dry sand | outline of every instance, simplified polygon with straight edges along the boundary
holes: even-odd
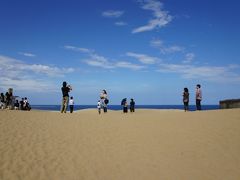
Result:
[[[119,111],[111,111],[106,114],[98,115],[96,110],[85,110],[73,113],[62,114],[57,112],[35,111],[28,112],[16,111],[0,111],[0,180],[108,180],[206,180],[240,180],[240,108],[232,110],[223,110],[195,112],[188,112],[169,110],[139,110],[133,114],[123,114]]]

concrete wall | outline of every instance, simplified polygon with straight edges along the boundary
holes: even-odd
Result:
[[[230,99],[228,100],[224,100],[219,102],[220,106],[221,109],[225,109],[236,108],[240,108],[240,99]]]

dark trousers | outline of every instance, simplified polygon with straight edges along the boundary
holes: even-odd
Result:
[[[72,113],[74,108],[74,106],[72,105],[68,106],[70,107],[70,113]]]
[[[130,112],[135,112],[135,109],[132,105],[130,108]]]
[[[126,113],[128,112],[128,107],[123,107],[123,112]]]
[[[107,111],[107,107],[103,107],[103,110],[105,114]]]
[[[187,111],[189,110],[189,102],[184,102],[184,110]]]
[[[197,110],[201,110],[201,100],[197,99],[196,100],[196,108]]]

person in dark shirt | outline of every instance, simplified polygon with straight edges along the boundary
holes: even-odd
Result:
[[[130,104],[130,112],[135,112],[135,103],[133,99],[131,99]]]
[[[22,100],[20,102],[20,110],[24,110],[24,98],[22,98]]]
[[[5,103],[5,98],[4,93],[1,93],[0,98],[2,103]]]
[[[66,113],[68,105],[69,99],[69,93],[72,89],[70,85],[67,86],[67,83],[64,81],[62,85],[62,89],[61,87],[63,97],[62,100],[61,113],[64,113],[62,112]]]
[[[14,108],[15,110],[19,110],[19,103],[17,99],[14,104]]]
[[[188,88],[184,88],[183,94],[183,98],[184,108],[185,112],[189,110],[189,93]]]

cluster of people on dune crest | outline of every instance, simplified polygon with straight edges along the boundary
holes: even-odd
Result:
[[[196,104],[196,110],[200,110],[198,111],[202,110],[201,105],[202,97],[202,93],[201,86],[202,85],[198,84],[196,86],[195,96]],[[185,113],[187,111],[189,111],[189,94],[190,96],[188,88],[185,87],[183,91],[183,101]]]
[[[7,92],[6,92],[4,96],[4,93],[1,93],[0,96],[0,109],[18,110],[25,110],[30,111],[31,109],[31,107],[28,101],[27,97],[23,98],[20,100],[17,99],[19,98],[18,96],[14,96],[13,93],[13,89],[11,88],[9,88]]]
[[[73,113],[74,107],[74,101],[72,95],[69,100],[69,93],[72,89],[71,85],[67,85],[67,82],[64,81],[61,88],[63,97],[62,98],[61,113],[65,113],[67,112],[68,104],[70,108],[70,113]],[[102,111],[102,109],[104,113],[107,113],[109,101],[108,95],[106,90],[104,89],[103,89],[100,94],[97,104],[98,113],[101,114]],[[130,102],[128,106],[127,98],[123,98],[125,99],[122,99],[121,104],[123,111],[123,113],[128,113],[128,107],[131,113],[135,112],[135,102],[133,98],[130,99]],[[202,85],[198,84],[196,86],[195,96],[196,104],[196,110],[202,110],[201,106],[202,96],[201,86]],[[188,88],[185,87],[182,94],[183,98],[184,110],[186,111],[184,112],[189,111],[189,98],[190,96]]]

